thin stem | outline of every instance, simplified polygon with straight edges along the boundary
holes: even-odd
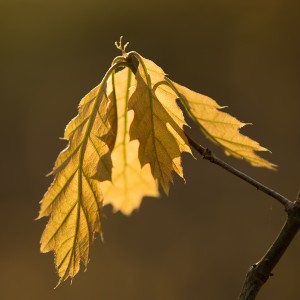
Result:
[[[242,172],[236,169],[222,160],[217,157],[208,149],[200,145],[196,142],[185,132],[187,138],[190,145],[205,159],[219,166],[238,177],[247,182],[258,189],[259,190],[267,194],[272,197],[278,201],[284,206],[286,210],[290,207],[293,202],[288,199],[282,195],[268,187],[259,182]]]

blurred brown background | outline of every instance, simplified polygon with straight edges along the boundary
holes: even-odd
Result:
[[[82,96],[99,82],[115,56],[119,55],[113,44],[122,34],[130,43],[129,50],[135,50],[159,64],[175,81],[212,97],[222,105],[229,105],[227,111],[243,121],[254,123],[242,131],[273,151],[264,157],[279,165],[279,172],[254,168],[243,162],[228,158],[195,130],[192,134],[204,145],[208,145],[218,155],[255,178],[293,199],[300,187],[299,174],[300,133],[299,129],[300,95],[300,6],[297,0],[234,1],[208,0],[188,1],[113,1],[87,0],[83,1],[41,0],[0,0],[1,64],[1,197],[0,298],[7,300],[63,299],[150,300],[236,299],[248,267],[259,259],[269,246],[284,222],[285,215],[280,205],[270,198],[217,167],[199,158],[196,162],[190,157],[184,156],[186,184],[177,178],[168,198],[146,199],[139,210],[130,217],[112,213],[110,207],[106,207],[104,224],[105,244],[95,240],[87,273],[80,272],[71,286],[67,283],[55,290],[57,279],[54,268],[53,254],[39,254],[39,239],[47,220],[35,221],[39,207],[39,202],[52,179],[43,176],[50,171],[59,152],[66,144],[57,138],[62,136],[65,125],[77,114],[77,105]],[[293,243],[275,271],[275,275],[262,290],[258,299],[300,299],[300,235]]]

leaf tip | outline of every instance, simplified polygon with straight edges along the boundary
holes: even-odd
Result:
[[[53,170],[46,174],[45,177],[48,177],[54,174],[54,168]]]
[[[60,278],[54,288],[53,287],[54,290],[58,288],[62,283],[65,279],[62,277],[60,277]],[[71,283],[72,285],[72,280]]]
[[[160,181],[161,186],[165,194],[166,194],[168,197],[170,188],[169,184],[165,184]]]
[[[38,215],[35,219],[34,217],[34,221],[40,220],[43,216],[42,216],[40,212],[39,213]]]

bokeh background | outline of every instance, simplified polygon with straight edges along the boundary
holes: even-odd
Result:
[[[285,0],[243,1],[238,0],[152,1],[87,0],[83,1],[41,0],[0,0],[1,66],[1,129],[0,290],[0,298],[5,300],[66,299],[147,300],[236,299],[247,269],[262,256],[276,236],[285,219],[285,214],[281,206],[272,199],[217,167],[203,160],[196,154],[197,161],[184,155],[186,184],[177,178],[168,198],[163,195],[158,199],[145,199],[139,210],[130,217],[112,213],[110,206],[105,209],[104,231],[105,243],[95,240],[87,272],[80,272],[71,286],[67,282],[54,291],[57,280],[52,254],[39,254],[39,239],[47,220],[34,221],[39,208],[39,202],[52,179],[44,175],[50,171],[59,152],[66,144],[57,138],[62,136],[65,125],[76,115],[79,99],[99,82],[115,56],[120,55],[113,44],[122,34],[130,44],[129,50],[135,50],[159,64],[173,80],[212,97],[222,104],[230,107],[226,110],[241,120],[254,123],[242,131],[274,152],[264,156],[280,166],[277,172],[252,167],[243,162],[227,157],[196,130],[192,134],[200,143],[213,149],[216,154],[265,184],[294,199],[299,188],[300,146],[299,116],[300,110],[300,1]],[[278,266],[274,271],[275,275],[263,288],[258,299],[300,299],[300,236],[297,236]]]

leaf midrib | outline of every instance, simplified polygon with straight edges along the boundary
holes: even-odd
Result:
[[[147,69],[143,61],[144,60],[140,60],[147,82],[147,89],[150,102],[151,122],[152,137],[152,141],[156,158],[157,158],[158,158],[158,155],[156,145],[154,121],[153,99],[152,90],[152,85],[150,76],[147,71]],[[158,166],[161,177],[163,174],[160,164],[160,163],[157,159],[158,163]],[[141,76],[141,80],[144,81],[142,78]]]
[[[99,108],[102,97],[99,96],[103,93],[102,92],[104,87],[104,83],[102,82],[99,87],[99,90],[97,94],[89,122],[85,133],[83,138],[82,145],[79,156],[78,173],[78,187],[77,200],[76,202],[78,203],[77,210],[76,224],[75,228],[74,239],[70,256],[70,259],[68,263],[67,270],[69,270],[72,258],[74,254],[75,245],[77,240],[77,236],[79,228],[80,216],[80,210],[82,207],[82,182],[83,164],[84,156],[89,136],[94,124],[95,119]]]

